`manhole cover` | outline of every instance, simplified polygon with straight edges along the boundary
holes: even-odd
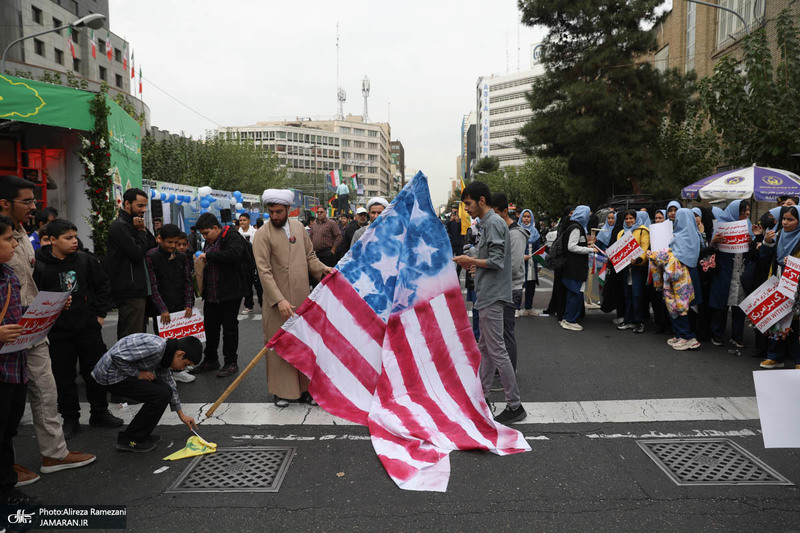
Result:
[[[636,442],[656,464],[678,485],[686,486],[699,485],[794,485],[792,483],[735,443],[728,439],[655,439]]]
[[[187,468],[169,488],[167,493],[226,492],[278,492],[295,452],[296,447],[241,447],[237,448],[218,448],[216,453],[199,456],[193,459]]]

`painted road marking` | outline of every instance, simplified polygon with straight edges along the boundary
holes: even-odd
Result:
[[[570,402],[524,402],[523,405],[528,414],[526,420],[514,425],[539,424],[679,422],[696,421],[716,421],[759,420],[756,397],[711,397],[701,398],[586,401]],[[282,426],[287,425],[310,426],[351,426],[355,424],[333,416],[318,407],[312,407],[305,404],[292,404],[284,408],[278,408],[272,403],[223,403],[212,418],[206,419],[203,414],[212,403],[183,403],[183,411],[205,425]],[[110,412],[129,423],[140,407],[115,404],[110,404]],[[180,421],[174,413],[166,411],[159,425],[181,425]],[[89,405],[83,402],[81,423],[88,423]],[[30,411],[27,407],[22,424],[31,424]]]

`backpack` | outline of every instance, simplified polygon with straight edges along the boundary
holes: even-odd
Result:
[[[561,235],[557,235],[550,248],[545,259],[545,266],[550,270],[554,271],[563,269],[567,261],[567,252],[566,239],[570,232],[571,227],[567,227]]]

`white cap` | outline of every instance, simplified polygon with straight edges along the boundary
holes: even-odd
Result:
[[[356,211],[356,214],[360,215],[361,214],[367,214],[367,210],[363,207],[358,207]]]

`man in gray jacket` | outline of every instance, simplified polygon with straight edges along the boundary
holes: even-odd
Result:
[[[504,193],[494,193],[492,197],[493,209],[503,220],[508,225],[510,236],[510,248],[512,277],[511,281],[512,293],[512,302],[507,304],[504,308],[504,339],[512,366],[516,373],[517,367],[517,344],[515,338],[515,324],[516,312],[522,301],[523,286],[525,274],[524,261],[525,246],[531,233],[509,216],[508,199]]]
[[[511,254],[510,236],[507,224],[491,208],[492,196],[486,183],[473,181],[462,192],[462,199],[465,208],[471,217],[480,219],[481,236],[477,246],[477,257],[461,255],[454,258],[454,262],[466,269],[474,269],[477,299],[473,307],[480,312],[480,337],[478,345],[482,356],[480,376],[485,396],[489,396],[495,369],[499,372],[507,405],[504,411],[495,417],[495,421],[505,425],[525,419],[526,414],[521,402],[516,378],[503,337],[503,319],[505,306],[513,302],[511,291]]]

